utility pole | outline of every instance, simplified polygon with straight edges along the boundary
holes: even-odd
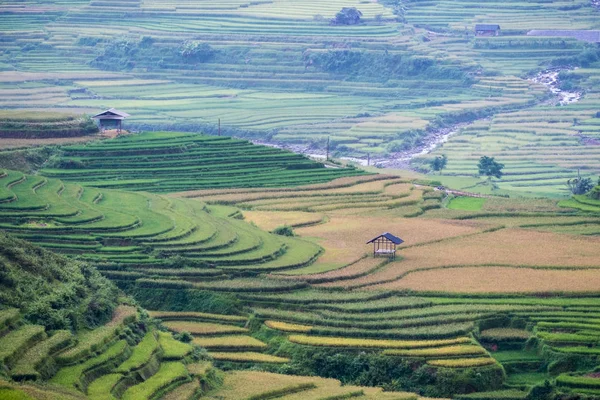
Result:
[[[367,153],[367,166],[370,166],[370,153]]]
[[[329,159],[330,140],[330,139],[329,135],[327,139],[326,156],[326,161],[330,160]]]
[[[221,136],[221,120],[219,117],[218,122],[218,136]]]

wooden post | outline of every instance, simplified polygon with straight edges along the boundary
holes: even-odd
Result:
[[[219,117],[218,122],[218,136],[221,136],[221,120]]]
[[[329,135],[327,139],[326,156],[326,161],[330,160],[329,159],[329,154],[330,142],[330,138]]]
[[[367,166],[370,166],[370,153],[368,153],[367,156]]]

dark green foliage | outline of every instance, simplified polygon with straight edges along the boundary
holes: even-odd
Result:
[[[193,336],[188,332],[186,331],[175,334],[174,337],[175,339],[185,343],[189,343],[193,340]]]
[[[539,385],[532,388],[530,392],[526,398],[528,400],[551,400],[554,398],[555,392],[554,388],[549,381],[545,381],[543,385]]]
[[[117,302],[118,293],[116,288],[93,268],[88,265],[59,256],[28,243],[0,233],[0,303],[20,309],[27,320],[44,326],[49,329],[78,329],[84,327],[93,327],[103,324],[111,317]]]
[[[486,176],[491,179],[491,177],[501,178],[503,174],[502,169],[504,168],[504,164],[499,163],[494,160],[494,157],[482,156],[479,161],[478,165],[479,175],[482,176]]]
[[[131,293],[139,302],[142,307],[152,310],[179,311],[198,311],[219,314],[239,314],[240,303],[234,296],[226,294],[200,290],[176,290],[153,288],[149,290],[145,288],[135,287],[131,289]]]
[[[592,190],[594,187],[594,185],[591,178],[582,178],[578,170],[578,176],[575,178],[569,179],[566,184],[572,194],[576,195],[580,195],[585,194]]]
[[[272,233],[283,236],[287,236],[290,237],[294,236],[293,228],[289,226],[285,225],[275,228],[272,232]]]
[[[589,192],[588,197],[595,200],[600,200],[600,184],[595,187]]]
[[[400,54],[368,53],[358,50],[345,49],[343,50],[331,50],[327,52],[309,53],[304,56],[323,71],[338,74],[346,74],[353,78],[364,78],[379,81],[386,81],[403,77],[420,76],[436,79],[460,80],[466,85],[471,83],[465,71],[455,66],[447,65],[428,57],[404,55]]]
[[[360,11],[354,7],[344,7],[335,15],[334,23],[340,25],[355,25],[360,23],[360,19],[363,15],[361,11]]]
[[[437,172],[439,171],[441,176],[441,174],[443,169],[446,167],[447,163],[447,156],[445,155],[441,155],[443,156],[438,156],[433,159],[430,164],[432,170]]]
[[[567,65],[570,67],[577,66],[586,67],[590,67],[594,63],[600,60],[600,49],[596,48],[586,48],[578,54],[574,56],[560,58],[553,60],[551,64],[554,66],[562,66]]]
[[[132,40],[122,39],[117,39],[106,44],[102,53],[91,62],[92,66],[115,71],[132,69],[136,65],[135,61],[140,50],[139,43]]]
[[[0,152],[0,167],[8,169],[22,171],[20,172],[30,173],[36,170],[57,152],[57,149],[53,147],[48,147],[39,147],[20,150],[6,151]]]
[[[215,52],[209,44],[196,41],[185,41],[179,50],[179,54],[186,59],[195,61],[204,62],[209,60],[213,56]]]
[[[99,55],[91,62],[92,66],[111,71],[130,70],[137,68],[143,68],[151,70],[172,68],[176,66],[181,67],[185,64],[190,64],[187,68],[194,68],[194,64],[212,60],[217,53],[208,43],[196,41],[186,41],[178,46],[171,45],[161,47],[158,51],[153,37],[145,36],[140,40],[124,39],[116,39],[105,44]]]

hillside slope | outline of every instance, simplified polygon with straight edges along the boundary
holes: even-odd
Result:
[[[93,327],[103,323],[110,318],[117,304],[117,289],[93,268],[85,264],[62,257],[22,240],[17,239],[0,231],[0,302],[1,306],[20,309],[25,319],[30,322],[44,326],[49,329],[80,329],[86,327]]]

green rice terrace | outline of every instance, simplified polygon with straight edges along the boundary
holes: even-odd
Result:
[[[361,170],[345,168],[328,168],[301,155],[278,149],[254,145],[245,140],[221,137],[171,132],[147,132],[142,135],[124,136],[111,141],[99,141],[87,144],[62,147],[55,160],[50,160],[40,172],[45,176],[66,181],[75,181],[100,188],[124,188],[138,191],[171,192],[200,189],[239,187],[290,186],[325,182],[340,177],[365,174]]]
[[[66,2],[4,2],[0,7],[4,17],[0,26],[0,108],[93,114],[114,106],[133,115],[125,124],[135,129],[203,131],[216,134],[219,119],[226,133],[290,146],[309,154],[323,154],[329,137],[332,153],[398,164],[424,170],[431,155],[417,156],[404,153],[417,146],[435,143],[439,134],[460,131],[433,154],[447,153],[450,161],[447,173],[453,177],[470,177],[473,173],[472,159],[484,154],[506,159],[506,180],[498,184],[502,190],[537,196],[563,194],[558,182],[582,169],[586,177],[599,173],[595,118],[600,106],[597,95],[599,63],[597,46],[571,36],[563,37],[565,30],[599,30],[598,7],[586,0],[570,2],[487,2],[474,7],[472,2],[380,1],[339,0],[325,4],[312,0],[229,1],[225,3],[139,0],[123,2],[74,0]],[[558,87],[582,94],[578,101],[557,107],[548,88],[532,76],[550,66],[561,69]],[[356,7],[362,14],[360,23],[352,25],[330,23],[343,7]],[[500,37],[475,36],[473,29],[478,22],[500,24]],[[528,36],[533,29],[549,32],[550,36]]]
[[[0,229],[21,239],[3,238],[2,262],[10,267],[2,276],[0,355],[3,365],[0,390],[14,398],[171,399],[319,399],[328,398],[403,399],[436,398],[525,399],[542,392],[552,396],[597,396],[599,309],[598,239],[600,232],[600,202],[590,194],[568,200],[447,197],[433,182],[380,174],[366,174],[357,169],[325,168],[300,156],[235,139],[160,131],[62,147],[37,175],[6,169],[1,173]],[[396,260],[374,257],[365,242],[385,230],[401,233],[405,241]],[[32,279],[42,264],[53,267],[40,279]],[[96,272],[96,268],[129,296],[114,294],[117,289]],[[96,299],[89,287],[105,287]],[[250,181],[227,180],[248,173]],[[25,239],[48,250],[43,250],[19,240]],[[29,265],[25,276],[18,265]],[[52,256],[48,249],[68,257]],[[106,303],[100,314],[93,310]]]
[[[295,0],[123,0],[5,0],[0,7],[0,400],[342,400],[598,400],[600,395],[600,7],[598,0],[511,0],[503,2],[463,0]],[[123,131],[99,129],[90,117],[113,107],[128,113]],[[477,165],[483,156],[493,157],[504,166],[500,177],[487,174]],[[438,170],[432,161],[443,156],[444,166]]]

